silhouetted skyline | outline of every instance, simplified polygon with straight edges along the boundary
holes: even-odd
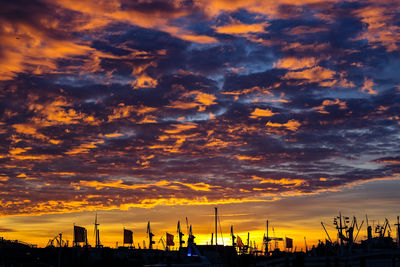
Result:
[[[299,1],[281,0],[272,2],[256,0],[242,1],[215,0],[205,1],[150,1],[36,0],[1,1],[0,26],[0,236],[13,237],[42,245],[61,231],[72,236],[72,223],[91,225],[95,210],[99,215],[102,243],[113,245],[125,225],[144,240],[146,221],[151,220],[154,231],[171,231],[178,220],[189,216],[201,241],[207,242],[212,224],[207,221],[212,207],[219,206],[228,237],[230,224],[243,233],[251,230],[261,237],[266,218],[270,218],[277,230],[295,237],[295,245],[308,229],[312,241],[324,235],[319,223],[341,212],[363,216],[367,213],[378,220],[398,216],[400,160],[399,156],[400,86],[398,73],[400,33],[398,10],[400,4],[395,1]]]

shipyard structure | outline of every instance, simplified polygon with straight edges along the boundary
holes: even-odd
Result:
[[[400,224],[398,216],[396,222],[391,225],[386,217],[383,224],[371,224],[367,216],[360,223],[356,217],[351,218],[340,214],[334,217],[332,227],[337,231],[336,236],[330,236],[327,230],[327,224],[321,222],[321,230],[325,235],[319,243],[309,248],[304,236],[305,250],[299,251],[293,247],[293,239],[288,237],[283,238],[275,236],[274,228],[266,219],[266,230],[261,241],[262,245],[261,250],[251,241],[249,232],[246,241],[234,234],[234,226],[230,228],[231,244],[218,244],[218,234],[222,234],[217,207],[214,211],[215,221],[215,230],[211,235],[210,244],[204,245],[196,245],[192,227],[186,218],[186,233],[183,233],[180,220],[175,231],[161,236],[157,243],[151,228],[151,223],[147,221],[147,242],[133,244],[133,230],[123,228],[123,244],[114,248],[105,247],[101,244],[98,218],[96,213],[94,224],[95,245],[91,246],[87,239],[87,228],[77,225],[73,225],[74,238],[72,244],[64,240],[62,232],[50,240],[45,248],[41,248],[19,241],[6,240],[0,237],[0,267],[7,266],[38,266],[57,267],[78,266],[99,267],[103,266],[158,267],[166,266],[177,267],[251,267],[307,266],[380,267],[389,267],[400,266]],[[360,240],[362,230],[366,232],[367,239]],[[279,249],[278,243],[284,244],[284,250]],[[178,250],[171,250],[172,246],[179,246]],[[163,249],[157,249],[161,243]],[[271,237],[270,228],[274,234]]]

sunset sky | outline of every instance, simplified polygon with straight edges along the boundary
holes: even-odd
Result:
[[[0,236],[45,246],[48,240],[61,232],[72,242],[72,223],[87,227],[89,242],[94,244],[93,223],[96,211],[99,215],[101,242],[109,247],[122,242],[122,227],[133,230],[135,244],[144,240],[147,221],[151,219],[156,241],[167,232],[175,233],[178,219],[186,230],[185,217],[189,219],[198,243],[209,242],[213,226],[214,207],[219,207],[225,243],[229,241],[230,224],[245,241],[248,230],[252,240],[261,243],[266,220],[269,219],[279,237],[293,237],[297,248],[304,247],[304,235],[311,243],[326,239],[319,222],[325,221],[331,234],[336,239],[331,219],[341,211],[348,216],[357,215],[359,222],[368,214],[375,224],[387,218],[393,223],[400,210],[400,1],[277,0],[273,1],[197,0],[78,0],[0,0]]]

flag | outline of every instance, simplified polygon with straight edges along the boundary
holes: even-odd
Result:
[[[237,246],[240,247],[244,247],[244,245],[241,238],[238,236],[237,237]]]
[[[124,239],[123,243],[126,244],[132,244],[133,242],[133,232],[130,230],[124,229]]]
[[[78,226],[74,226],[74,240],[76,243],[81,242],[86,242],[87,240],[87,233],[85,228],[83,227]]]
[[[289,238],[286,237],[286,248],[288,248],[286,249],[293,248],[293,239]]]
[[[167,233],[166,234],[166,240],[167,246],[174,246],[175,244],[173,240],[174,239],[174,235]]]

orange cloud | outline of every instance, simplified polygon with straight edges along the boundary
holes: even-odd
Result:
[[[131,115],[135,110],[134,106],[129,106],[131,105],[125,106],[125,104],[124,103],[120,103],[117,107],[113,109],[113,113],[112,114],[108,116],[108,120],[111,121],[118,119],[125,118],[129,118]]]
[[[234,157],[239,160],[245,160],[254,161],[258,161],[262,159],[262,157],[253,157],[242,155],[235,155]]]
[[[58,40],[47,35],[47,33],[39,30],[30,25],[21,22],[12,24],[6,21],[2,21],[0,28],[0,37],[2,50],[2,54],[0,58],[0,80],[7,80],[12,79],[20,72],[31,72],[39,74],[43,72],[54,73],[58,73],[56,61],[61,58],[68,58],[79,55],[92,56],[95,50],[84,44],[75,42],[75,40]]]
[[[231,144],[230,143],[222,140],[218,138],[210,138],[212,139],[208,140],[205,146],[208,147],[213,147],[222,148],[227,147]]]
[[[200,91],[193,91],[188,94],[196,94],[195,100],[199,103],[203,105],[208,106],[215,104],[218,104],[215,102],[216,98],[214,95],[205,93]]]
[[[157,80],[152,78],[145,74],[141,74],[140,76],[136,77],[136,80],[131,83],[133,89],[145,88],[149,88],[156,87],[158,83],[158,81]]]
[[[192,42],[201,43],[214,43],[218,41],[213,37],[205,35],[199,35],[191,31],[170,25],[169,21],[190,14],[190,10],[179,8],[180,2],[173,3],[176,9],[172,12],[165,10],[156,10],[153,12],[143,12],[139,9],[121,9],[121,4],[117,1],[112,2],[104,1],[87,0],[83,1],[71,0],[56,0],[57,4],[67,9],[71,9],[89,15],[89,19],[84,26],[86,29],[91,28],[104,27],[107,23],[118,22],[130,23],[131,24],[146,28],[154,28],[168,33],[178,38]]]
[[[278,123],[267,122],[266,126],[273,127],[284,127],[288,129],[288,130],[295,131],[301,126],[301,123],[295,120],[290,120],[286,123],[282,123],[284,124]]]
[[[313,107],[314,110],[317,110],[319,113],[328,114],[330,113],[325,110],[325,107],[332,105],[339,105],[339,109],[343,109],[342,110],[347,108],[346,102],[342,101],[338,100],[340,99],[335,99],[335,101],[329,100],[324,100],[321,106]]]
[[[195,108],[197,107],[199,112],[204,111],[205,111],[206,107],[211,105],[218,104],[215,102],[216,98],[214,95],[206,93],[199,91],[191,91],[185,93],[180,96],[179,100],[173,101],[168,105],[166,107],[170,108],[179,109],[190,109]]]
[[[82,122],[82,120],[93,121],[93,120],[81,113],[77,113],[72,107],[72,104],[66,101],[66,99],[62,97],[58,97],[57,99],[52,102],[45,105],[37,104],[31,104],[30,109],[34,111],[38,116],[34,117],[33,120],[37,125],[44,126],[48,126],[64,124],[76,124]]]
[[[11,155],[15,155],[23,153],[29,150],[30,148],[31,150],[31,147],[27,147],[25,148],[11,148],[9,151],[9,152]]]
[[[170,181],[162,180],[158,182],[154,183],[142,184],[135,184],[127,185],[129,184],[124,184],[122,180],[109,180],[104,182],[94,181],[81,181],[78,183],[72,183],[70,184],[79,190],[83,187],[92,187],[97,189],[95,190],[100,190],[104,188],[114,188],[130,190],[142,189],[152,187],[162,187],[177,190],[181,189],[175,185],[181,185],[195,191],[210,191],[213,189],[220,188],[217,186],[212,186],[203,182],[197,183],[188,183],[177,181]]]
[[[366,29],[355,39],[359,40],[366,39],[370,44],[375,46],[380,45],[384,46],[388,52],[395,51],[399,49],[398,43],[400,42],[400,27],[394,23],[396,21],[395,16],[395,11],[394,13],[392,7],[387,7],[372,5],[362,8],[355,11],[355,15],[366,25]]]
[[[317,61],[314,57],[304,58],[287,57],[287,58],[280,59],[277,63],[274,63],[274,67],[277,68],[282,68],[292,70],[296,70],[306,68],[310,68],[315,67],[318,62]]]
[[[72,155],[76,154],[89,153],[91,149],[97,148],[98,143],[99,144],[103,144],[104,142],[104,140],[96,140],[98,141],[86,142],[66,152],[65,153],[65,154]]]
[[[215,29],[217,33],[226,34],[237,35],[241,35],[249,33],[256,33],[265,32],[265,26],[266,28],[269,24],[265,23],[245,24],[242,23],[238,21],[234,21],[232,24],[216,27],[215,28]]]
[[[319,66],[317,66],[309,69],[307,69],[300,71],[292,71],[285,74],[284,79],[293,79],[306,80],[309,82],[317,82],[317,83],[332,79],[333,79],[336,72]]]
[[[11,126],[19,133],[22,134],[30,135],[38,139],[42,139],[46,140],[49,139],[48,137],[42,134],[37,132],[37,127],[31,124],[15,124]]]
[[[299,186],[307,183],[307,181],[302,179],[291,179],[283,178],[279,179],[263,178],[256,176],[252,176],[252,179],[255,180],[259,181],[260,185],[261,184],[267,183],[280,185],[287,186],[293,185],[293,186],[297,187]]]
[[[219,41],[213,37],[208,36],[204,35],[186,34],[176,34],[176,37],[178,37],[184,40],[192,42],[204,44],[212,43],[216,43]]]
[[[251,118],[268,117],[274,116],[275,115],[279,113],[274,113],[269,109],[265,109],[265,110],[257,108],[251,113],[250,119]]]
[[[180,133],[180,132],[192,129],[197,128],[197,124],[195,123],[183,123],[181,124],[174,124],[170,125],[175,128],[174,129],[166,130],[165,129],[165,133],[172,134]]]
[[[105,188],[111,188],[128,189],[132,190],[133,189],[146,188],[152,186],[164,186],[169,184],[169,182],[164,180],[161,181],[156,183],[150,184],[136,184],[130,185],[124,184],[122,180],[111,180],[102,182],[96,181],[81,181],[78,183],[72,183],[70,184],[76,188],[87,187],[92,187],[97,189],[98,190]]]
[[[190,109],[195,108],[199,106],[199,104],[194,102],[186,102],[178,100],[177,101],[173,101],[168,105],[165,107],[169,108],[178,109]]]
[[[123,134],[116,132],[115,133],[105,134],[104,137],[109,138],[115,138],[123,136]]]
[[[364,77],[364,83],[362,89],[361,87],[362,92],[373,95],[377,94],[377,92],[373,89],[374,83],[372,79],[368,79],[367,77]]]

